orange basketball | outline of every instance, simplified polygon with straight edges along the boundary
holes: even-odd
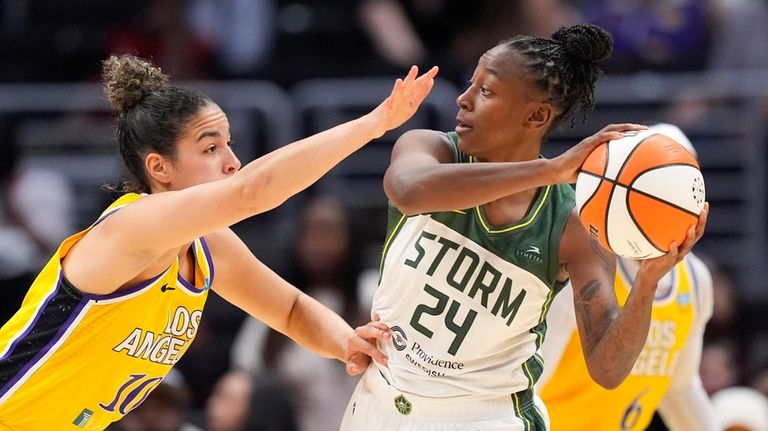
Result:
[[[618,255],[634,259],[646,259],[659,256],[667,252],[671,242],[682,243],[690,226],[695,225],[705,202],[705,190],[703,177],[696,159],[682,144],[668,136],[649,129],[636,134],[602,144],[595,149],[585,161],[578,176],[576,186],[576,201],[581,221],[587,230],[602,246]]]

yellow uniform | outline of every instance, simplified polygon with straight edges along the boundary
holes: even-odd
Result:
[[[184,280],[178,273],[178,260],[160,274],[134,287],[106,295],[82,294],[63,277],[60,261],[85,233],[87,229],[66,239],[33,283],[20,309],[0,330],[0,430],[101,430],[139,405],[151,390],[155,388],[187,349],[196,334],[209,288],[214,274],[211,256],[202,237],[194,241],[192,248],[196,263],[194,280]],[[126,194],[108,208],[100,220],[139,198],[139,194]]]
[[[707,271],[695,257],[690,256],[676,266],[660,283],[653,307],[651,324],[647,341],[629,377],[615,390],[606,390],[592,381],[587,370],[574,320],[573,326],[568,328],[552,313],[568,313],[573,316],[572,297],[568,299],[571,310],[549,310],[553,321],[547,335],[566,337],[567,341],[559,361],[544,349],[545,368],[552,367],[540,383],[540,394],[550,412],[551,428],[558,431],[579,430],[605,431],[644,430],[650,422],[654,413],[666,395],[678,371],[681,354],[685,353],[693,328],[699,338],[706,319],[697,318],[701,305],[699,281],[691,263],[695,258],[697,267]],[[633,277],[626,268],[626,262],[619,261],[614,291],[621,306],[626,301]],[[700,348],[695,344],[691,350],[695,353],[685,355],[686,369],[698,368]],[[694,371],[687,374],[697,377],[689,379],[698,382],[698,378]],[[662,289],[663,281],[669,288]],[[703,276],[709,282],[708,272]]]

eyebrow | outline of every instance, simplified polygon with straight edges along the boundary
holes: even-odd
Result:
[[[487,74],[492,75],[498,78],[499,76],[499,74],[497,70],[493,68],[489,67],[485,67],[484,70]]]
[[[221,134],[217,131],[205,131],[199,135],[196,141],[198,142],[205,138],[210,137],[215,137],[213,138],[221,137]]]

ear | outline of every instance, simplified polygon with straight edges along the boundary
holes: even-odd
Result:
[[[531,109],[526,120],[526,127],[532,129],[538,129],[547,128],[549,124],[554,116],[554,110],[552,106],[549,102],[537,102]]]
[[[162,184],[170,184],[172,171],[170,161],[165,157],[155,152],[148,154],[145,158],[145,168],[150,182],[156,182]]]

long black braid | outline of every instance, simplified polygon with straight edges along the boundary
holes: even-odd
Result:
[[[609,34],[601,28],[590,24],[580,24],[568,27],[561,27],[549,38],[533,36],[517,36],[504,42],[507,47],[527,60],[526,65],[537,87],[559,111],[550,129],[554,129],[565,120],[571,118],[579,110],[586,112],[592,109],[594,104],[594,87],[596,80],[603,74],[597,63],[606,59],[611,55],[613,43]]]

